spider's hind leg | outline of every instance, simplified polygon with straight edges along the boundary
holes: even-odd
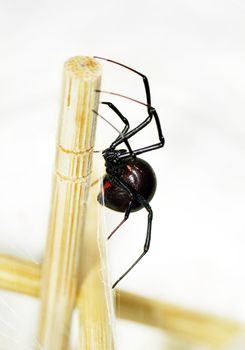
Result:
[[[138,202],[146,209],[148,213],[147,228],[146,238],[145,240],[143,252],[124,274],[113,284],[112,288],[114,288],[133,268],[143,257],[148,251],[150,247],[151,237],[151,230],[152,226],[153,212],[151,207],[149,203],[140,194],[136,192],[131,190],[128,185],[123,182],[119,179],[118,178],[114,178],[115,183],[126,191],[131,196],[131,200],[130,205],[132,205],[132,200]],[[123,220],[117,227],[114,231],[113,234],[117,229],[127,220]],[[132,211],[130,207],[129,212]]]
[[[129,195],[130,199],[129,203],[124,215],[124,218],[116,227],[110,234],[107,239],[110,239],[113,234],[123,225],[128,218],[131,212],[133,203],[136,199],[135,195],[134,194],[128,185],[118,178],[119,177],[113,176],[111,179],[111,181],[124,190]]]
[[[123,275],[113,284],[112,288],[114,288],[133,268],[143,257],[148,251],[150,247],[151,235],[151,229],[153,216],[153,212],[150,205],[149,204],[142,196],[138,195],[137,194],[137,199],[145,208],[148,212],[148,216],[147,231],[143,252],[138,258]]]
[[[128,207],[125,212],[124,218],[116,227],[110,234],[107,238],[108,239],[110,239],[113,234],[123,225],[128,218],[130,214],[132,207],[133,199],[131,199],[129,203]]]

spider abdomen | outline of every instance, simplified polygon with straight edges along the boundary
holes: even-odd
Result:
[[[139,194],[149,203],[153,197],[156,189],[157,180],[156,182],[156,176],[153,169],[147,162],[140,158],[136,158],[128,160],[118,171],[118,176],[130,189]],[[130,201],[130,196],[126,190],[119,186],[117,186],[110,176],[111,175],[106,174],[103,179],[104,205],[109,208],[113,210],[121,212],[125,212],[129,205]],[[140,210],[143,206],[138,201],[134,200],[132,206],[132,211]],[[102,205],[102,195],[101,192],[98,196],[98,200]]]

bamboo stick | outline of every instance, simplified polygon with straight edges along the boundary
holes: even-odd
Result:
[[[123,319],[126,319],[159,328],[184,341],[205,345],[215,349],[221,349],[237,338],[244,334],[244,327],[236,322],[218,317],[196,312],[180,307],[146,298],[122,291],[116,291],[116,306],[117,316]],[[6,288],[7,290],[16,291],[37,297],[39,296],[39,287],[40,267],[32,262],[13,258],[5,255],[0,255],[0,288]],[[83,298],[81,292],[78,298]]]
[[[94,143],[96,123],[96,118],[92,110],[97,110],[98,104],[98,95],[94,91],[100,87],[101,67],[95,60],[88,57],[75,57],[66,62],[64,69],[63,92],[57,144],[55,168],[47,244],[41,275],[41,304],[39,334],[39,342],[44,350],[66,350],[68,345],[71,318],[76,298],[78,283],[78,266],[80,261],[79,252],[83,227],[85,218],[85,204],[87,200],[91,172],[92,154]]]
[[[13,257],[5,254],[0,254],[0,288],[36,297],[39,297],[40,289],[40,270],[41,266],[30,261]]]
[[[117,293],[116,303],[117,301],[117,315],[122,318],[145,324],[146,323],[151,326],[167,330],[176,336],[192,343],[198,343],[203,345],[207,345],[215,349],[219,349],[230,342],[237,335],[242,332],[242,327],[238,323],[215,316],[199,313],[183,308],[156,301],[126,292],[121,291]]]

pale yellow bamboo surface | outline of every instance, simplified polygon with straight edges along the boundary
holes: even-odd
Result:
[[[187,309],[152,300],[144,297],[121,291],[117,291],[116,306],[118,316],[122,318],[145,324],[147,322],[148,325],[165,329],[176,336],[192,343],[197,343],[210,346],[214,349],[222,349],[225,345],[230,343],[232,339],[243,332],[241,325],[232,321],[209,315],[191,311]]]
[[[244,334],[244,327],[236,322],[229,320],[193,311],[177,306],[172,305],[122,291],[116,290],[116,309],[118,317],[141,323],[159,328],[180,339],[186,342],[190,342],[207,346],[212,349],[228,349],[228,345]],[[5,288],[11,291],[15,291],[37,297],[39,296],[40,280],[40,266],[28,261],[23,260],[1,255],[0,258],[0,288]]]
[[[50,215],[48,236],[41,276],[41,304],[39,334],[39,342],[44,350],[67,350],[69,338],[71,318],[76,298],[78,286],[78,267],[82,260],[80,256],[81,239],[85,216],[85,210],[92,168],[92,161],[96,124],[96,116],[92,110],[98,110],[98,94],[94,91],[100,87],[101,73],[101,68],[97,61],[88,57],[74,57],[65,63],[64,70],[63,87],[57,146]]]
[[[31,261],[26,260],[13,257],[5,254],[0,254],[0,288],[1,288],[15,292],[21,293],[36,297],[39,297],[40,291],[40,270],[41,266]]]

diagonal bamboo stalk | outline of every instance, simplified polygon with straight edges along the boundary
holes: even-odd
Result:
[[[40,293],[40,275],[41,265],[35,264],[34,262],[23,259],[13,257],[5,254],[0,254],[0,288],[15,292],[24,294],[35,297],[39,297]]]
[[[100,87],[101,67],[94,59],[87,57],[75,57],[66,62],[64,69],[63,90],[57,145],[55,168],[47,244],[41,274],[41,304],[39,334],[39,340],[43,350],[66,350],[68,345],[71,319],[78,288],[78,275],[79,269],[81,240],[85,217],[85,210],[92,168],[92,159],[96,125],[96,117],[92,111],[98,109],[98,95],[94,91]]]
[[[159,328],[182,340],[204,345],[208,346],[213,349],[221,349],[244,333],[244,327],[236,322],[214,316],[204,314],[169,304],[160,302],[122,291],[116,291],[116,306],[117,316],[122,318]],[[40,266],[28,261],[14,258],[4,255],[0,255],[0,288],[27,294],[31,296],[39,297],[40,279]],[[83,298],[80,293],[78,299]],[[78,300],[78,304],[82,301]]]
[[[220,317],[194,312],[190,310],[165,303],[161,303],[144,297],[124,292],[118,292],[116,300],[117,302],[117,313],[119,317],[145,324],[147,319],[148,325],[168,330],[178,338],[183,338],[187,341],[210,346],[215,349],[219,349],[229,342],[242,331],[242,327],[237,323]]]

